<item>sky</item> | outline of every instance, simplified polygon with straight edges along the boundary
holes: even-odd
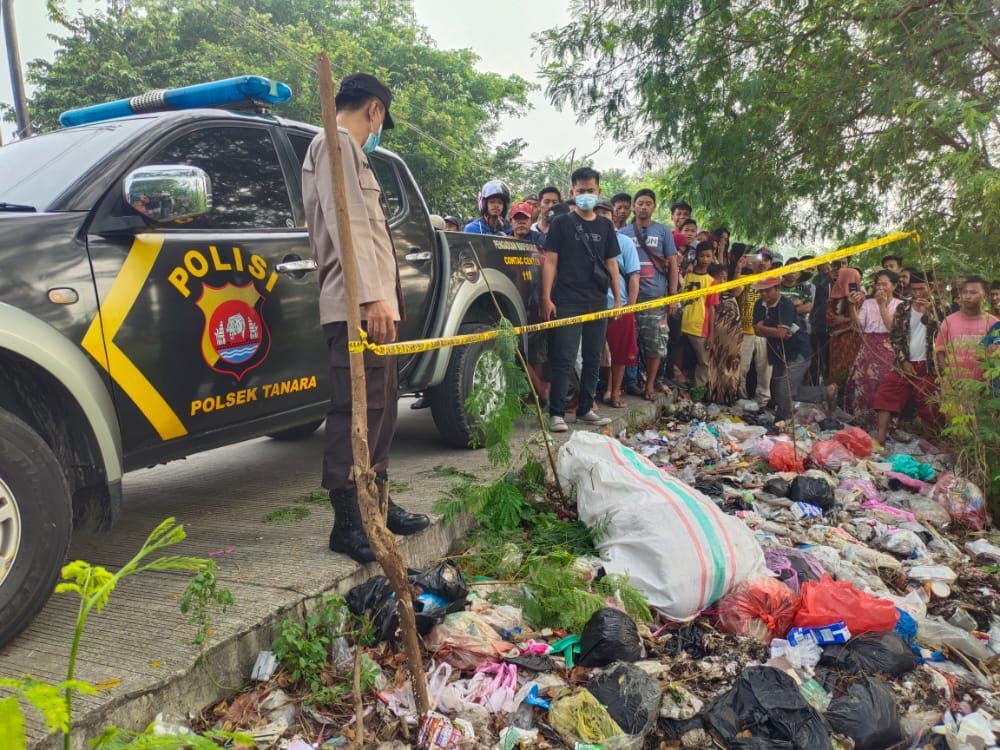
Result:
[[[522,116],[504,119],[498,139],[504,141],[520,137],[529,143],[521,158],[535,160],[564,155],[575,148],[577,157],[594,152],[593,160],[599,169],[616,167],[630,169],[630,160],[612,141],[597,137],[594,124],[579,125],[572,110],[559,111],[546,100],[540,75],[540,56],[530,35],[570,20],[568,4],[565,0],[507,0],[497,8],[503,17],[485,23],[479,6],[466,0],[414,0],[418,22],[426,27],[441,49],[470,48],[480,57],[477,68],[506,75],[516,74],[541,87],[529,95],[530,108]],[[48,36],[61,30],[47,19],[46,3],[41,0],[15,0],[14,4],[22,64],[36,58],[51,59],[58,46]],[[0,36],[0,102],[10,103],[12,99],[5,44]],[[107,7],[106,0],[67,0],[66,9],[89,12]],[[9,142],[14,130],[12,124],[4,123],[0,127],[4,142]],[[267,71],[247,71],[266,75]]]

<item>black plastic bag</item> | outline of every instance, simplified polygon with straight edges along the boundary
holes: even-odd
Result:
[[[845,694],[832,700],[826,712],[826,718],[833,730],[849,737],[855,741],[855,750],[881,750],[895,745],[903,739],[896,701],[892,691],[885,683],[867,677],[850,685]]]
[[[708,497],[723,497],[724,493],[724,485],[720,480],[704,477],[697,479],[694,488]]]
[[[728,745],[729,750],[794,750],[795,746],[793,743],[787,741],[770,739],[758,737],[752,737],[750,738],[740,738],[733,741]]]
[[[704,658],[708,652],[705,646],[705,627],[697,622],[692,622],[674,631],[673,656],[677,657],[684,653],[696,659]]]
[[[842,429],[844,426],[843,422],[832,417],[826,417],[818,423],[818,426],[821,431],[833,431]]]
[[[832,750],[827,728],[821,716],[802,696],[794,679],[782,671],[765,665],[745,668],[730,689],[716,697],[704,712],[705,725],[722,740],[724,746],[731,747],[739,734],[750,731],[750,737],[789,742],[791,750]]]
[[[545,655],[537,654],[526,654],[519,656],[504,657],[503,661],[531,671],[540,672],[548,672],[554,669],[555,665],[551,658]]]
[[[619,610],[611,608],[601,608],[590,618],[581,635],[580,654],[575,663],[588,667],[597,667],[606,666],[616,661],[633,662],[641,658],[642,646],[636,625],[629,615]]]
[[[764,484],[762,489],[768,493],[778,497],[788,497],[790,490],[790,482],[779,476],[769,478]]]
[[[890,632],[870,632],[853,637],[845,644],[836,644],[825,647],[819,665],[823,667],[860,674],[884,674],[895,678],[916,669],[917,660],[909,645],[897,634]]]
[[[421,611],[424,603],[414,600],[415,616],[418,633],[423,637],[450,612],[464,610],[469,588],[460,570],[453,561],[445,561],[422,571],[408,570],[409,581],[418,589],[418,594],[426,592],[433,593],[448,601],[448,605],[426,613]],[[395,643],[398,624],[395,594],[387,578],[380,574],[352,588],[345,597],[349,610],[356,616],[367,615],[373,624],[378,640]]]
[[[794,502],[803,502],[817,506],[826,511],[833,507],[835,498],[833,488],[828,481],[822,478],[802,475],[795,477],[791,484],[789,497]]]
[[[631,664],[618,662],[594,675],[587,687],[588,691],[607,709],[610,716],[628,735],[644,735],[652,728],[658,716],[662,693],[659,683],[637,667]]]

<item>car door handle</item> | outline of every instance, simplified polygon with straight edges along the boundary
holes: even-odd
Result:
[[[406,261],[412,263],[420,263],[428,261],[432,259],[432,253],[428,251],[417,252],[409,253],[404,256]]]
[[[276,273],[288,274],[308,272],[317,270],[318,267],[316,261],[312,259],[298,259],[296,260],[291,260],[278,263],[275,267]]]

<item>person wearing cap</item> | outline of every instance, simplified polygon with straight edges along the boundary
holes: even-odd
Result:
[[[320,131],[311,143],[303,163],[302,191],[311,248],[318,266],[320,320],[328,343],[331,403],[326,422],[326,444],[323,463],[323,487],[328,490],[336,518],[328,542],[332,551],[344,553],[363,564],[376,559],[361,524],[357,490],[352,474],[354,462],[350,436],[352,405],[348,348],[347,299],[338,230],[334,187],[325,132]],[[367,156],[378,147],[383,131],[394,127],[390,109],[393,93],[373,75],[355,74],[344,78],[335,99],[344,175],[346,204],[357,267],[357,281],[361,319],[369,340],[378,343],[394,342],[402,305],[396,256],[383,209],[380,186]],[[364,352],[368,400],[368,442],[371,464],[380,487],[388,482],[389,454],[397,418],[397,371],[395,359]],[[388,529],[398,534],[413,534],[429,525],[428,516],[408,513],[390,500],[387,518]]]
[[[544,246],[545,235],[531,228],[532,222],[531,213],[533,208],[526,202],[520,202],[512,205],[510,211],[511,227],[508,234],[516,239],[532,242],[540,248]]]
[[[836,390],[802,384],[809,366],[811,351],[809,337],[798,324],[795,308],[791,300],[781,295],[781,280],[776,276],[757,283],[756,288],[760,293],[761,300],[754,310],[754,326],[756,335],[764,337],[767,341],[767,357],[773,368],[770,389],[777,419],[784,420],[791,416],[793,401],[801,401],[829,404]]]
[[[933,273],[913,270],[910,276],[911,299],[902,301],[896,308],[889,337],[895,360],[894,366],[879,384],[873,403],[878,418],[877,439],[884,446],[892,417],[902,413],[912,398],[916,403],[916,409],[928,435],[942,421],[937,405],[938,396],[937,371],[933,347],[944,312],[932,299],[931,286],[934,281]]]
[[[444,231],[457,232],[462,230],[462,223],[461,219],[453,215],[446,215],[444,218]]]
[[[539,197],[535,194],[527,194],[523,198],[521,202],[528,205],[531,211],[530,218],[532,223],[537,221],[540,214],[540,206]]]

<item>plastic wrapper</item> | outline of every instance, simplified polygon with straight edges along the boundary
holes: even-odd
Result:
[[[588,667],[605,666],[617,661],[632,662],[639,660],[642,656],[642,643],[635,623],[630,616],[619,610],[611,608],[603,608],[595,613],[584,628],[580,640],[580,656],[575,660],[577,664]]]
[[[916,479],[926,482],[932,481],[935,476],[935,471],[931,465],[917,461],[913,456],[906,454],[896,454],[887,459],[891,466],[892,471]]]
[[[881,502],[882,498],[874,483],[871,479],[852,477],[841,479],[838,485],[838,489],[846,491],[856,491],[860,492],[866,501]]]
[[[813,638],[805,638],[793,644],[786,640],[777,638],[771,641],[770,648],[771,658],[785,658],[793,667],[811,669],[816,666],[823,654],[823,650]]]
[[[791,484],[789,497],[794,502],[802,502],[817,506],[826,511],[833,507],[835,500],[833,487],[825,477],[812,475],[803,475],[795,478]]]
[[[486,661],[496,661],[512,648],[512,644],[503,641],[497,632],[488,624],[473,613],[464,611],[447,615],[441,624],[435,626],[425,638],[425,645],[436,658],[445,660],[455,668],[465,670],[473,670]]]
[[[813,556],[805,551],[794,548],[784,547],[776,547],[765,550],[765,562],[769,570],[776,574],[782,582],[797,594],[801,591],[801,584],[807,581],[819,581],[823,574],[823,568]]]
[[[850,582],[835,581],[825,576],[820,582],[803,584],[801,594],[801,604],[794,618],[794,625],[800,627],[823,627],[837,621],[843,621],[853,634],[893,631],[899,616],[893,603],[856,589]]]
[[[832,438],[840,443],[852,453],[856,458],[866,458],[872,455],[873,445],[871,437],[867,432],[857,427],[849,427],[837,432]]]
[[[825,714],[827,720],[833,730],[854,740],[856,750],[882,750],[894,746],[903,739],[895,698],[892,691],[886,684],[871,678],[866,678],[849,685],[845,694],[833,699]]]
[[[721,738],[725,747],[741,747],[736,743],[738,735],[741,741],[757,740],[789,743],[786,747],[802,750],[832,750],[827,728],[820,715],[803,697],[795,680],[783,671],[765,666],[745,668],[730,689],[716,697],[703,713],[705,725]],[[762,748],[782,746],[773,744],[755,744],[742,746]]]
[[[987,527],[990,523],[985,499],[980,489],[974,483],[953,474],[947,473],[938,478],[932,497],[946,510],[953,521],[967,528],[979,530]]]
[[[659,713],[662,694],[659,682],[646,674],[635,665],[624,663],[616,663],[593,674],[587,688],[607,710],[612,719],[618,724],[625,733],[632,735],[646,735],[653,728]]]
[[[795,448],[791,442],[776,442],[773,447],[767,455],[768,464],[775,471],[783,472],[786,471],[800,473],[805,470],[804,460],[806,456],[805,451]]]
[[[722,630],[733,634],[750,636],[763,643],[769,643],[773,638],[783,638],[791,626],[799,605],[799,596],[778,579],[767,576],[761,576],[744,583],[717,603],[719,625]]]
[[[853,464],[857,459],[846,447],[839,442],[831,439],[816,442],[809,453],[809,457],[812,465],[835,472],[840,470],[841,466]]]
[[[842,645],[830,645],[825,647],[819,663],[823,666],[852,673],[871,674],[883,674],[894,677],[902,676],[916,668],[917,660],[906,641],[895,633],[867,633],[859,635]]]
[[[578,743],[605,743],[615,738],[624,736],[624,732],[612,718],[605,707],[588,690],[579,690],[568,695],[558,696],[552,703],[548,716],[548,723],[571,748]]]
[[[984,661],[990,658],[991,652],[986,643],[978,639],[970,633],[939,618],[933,617],[927,617],[918,621],[917,640],[923,645],[936,650],[946,647],[953,649],[970,658]]]

